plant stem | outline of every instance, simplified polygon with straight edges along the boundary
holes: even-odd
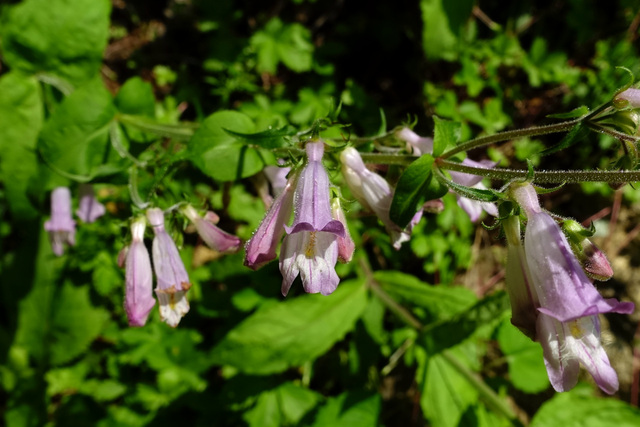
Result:
[[[584,118],[576,119],[555,124],[524,129],[519,129],[497,133],[496,134],[479,137],[461,144],[444,153],[440,157],[444,159],[448,158],[458,153],[467,151],[494,143],[508,140],[521,138],[529,136],[549,134],[568,131],[574,126],[578,124]]]
[[[596,171],[574,170],[560,170],[556,171],[538,171],[534,173],[533,181],[539,183],[565,183],[598,182],[621,183],[640,181],[640,171]],[[460,163],[440,159],[436,159],[437,165],[443,169],[461,172],[486,177],[493,179],[507,181],[518,178],[527,178],[528,170],[489,168],[481,168],[464,165]]]
[[[191,138],[193,135],[197,126],[196,124],[169,124],[161,123],[149,118],[125,114],[117,115],[117,119],[121,122],[135,127],[143,131],[149,132],[160,136],[185,140]]]
[[[481,377],[467,367],[454,355],[449,350],[445,350],[440,353],[444,359],[478,391],[481,397],[487,404],[492,409],[506,417],[514,426],[522,426],[515,413],[501,397],[483,381]],[[360,258],[359,263],[366,277],[366,281],[367,285],[380,301],[410,327],[420,332],[424,329],[424,325],[409,312],[384,291],[380,285],[374,277],[370,267],[366,259]]]

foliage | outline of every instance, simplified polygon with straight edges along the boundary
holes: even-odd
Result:
[[[503,290],[504,253],[499,232],[471,224],[449,190],[483,201],[496,201],[496,192],[462,186],[437,171],[438,157],[476,136],[559,121],[545,116],[606,103],[629,78],[619,65],[640,76],[638,15],[633,1],[585,6],[576,1],[514,3],[431,0],[388,2],[311,0],[234,2],[230,0],[157,2],[150,0],[20,0],[0,5],[0,376],[3,421],[5,426],[162,426],[174,424],[272,426],[464,426],[639,425],[640,412],[628,402],[632,383],[623,379],[619,395],[604,399],[585,377],[574,392],[551,395],[540,347],[511,326],[508,299]],[[389,217],[405,227],[427,200],[443,197],[442,213],[425,213],[410,242],[397,251],[379,223],[345,187],[341,195],[357,250],[351,263],[338,266],[341,285],[332,296],[304,295],[298,282],[285,300],[280,293],[281,276],[274,261],[255,273],[242,265],[242,254],[223,255],[207,248],[175,210],[179,203],[217,211],[222,228],[248,241],[265,213],[264,167],[278,165],[278,158],[294,168],[304,162],[299,143],[319,136],[328,140],[325,161],[331,179],[340,187],[339,150],[349,144],[368,154],[381,146],[406,158],[411,153],[395,132],[416,117],[415,132],[434,136],[434,150],[410,163],[395,162],[378,169],[396,188]],[[123,304],[125,273],[118,265],[118,253],[130,243],[129,220],[149,205],[167,209],[167,229],[177,242],[191,281],[191,311],[176,330],[165,325],[154,307],[145,328],[129,328]],[[526,170],[528,161],[542,169],[610,169],[634,152],[609,134],[588,132],[581,121],[566,138],[533,136],[488,146],[487,155],[502,166]],[[55,187],[70,186],[76,210],[79,183],[91,183],[108,213],[93,224],[78,221],[77,244],[55,258],[43,226],[50,215],[49,195]],[[612,327],[616,345],[624,350],[620,365],[631,366],[633,324]],[[603,184],[583,183],[584,191],[600,195],[590,213],[606,206],[614,190]],[[549,198],[547,206],[586,220],[580,205],[566,207],[561,198]],[[630,284],[617,282],[606,291],[631,298]],[[625,189],[626,200],[638,200],[637,191]]]

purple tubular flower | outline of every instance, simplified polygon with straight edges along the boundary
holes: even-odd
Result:
[[[343,150],[340,157],[342,165],[342,171],[346,181],[354,197],[365,207],[373,211],[383,223],[392,240],[393,245],[396,250],[400,249],[402,243],[409,240],[413,226],[419,221],[422,215],[422,210],[418,211],[406,229],[403,230],[390,220],[389,213],[393,196],[393,190],[386,180],[379,175],[367,169],[363,162],[359,152],[355,149],[350,147]]]
[[[139,327],[144,326],[151,310],[155,304],[152,291],[152,274],[150,257],[143,240],[146,223],[145,217],[141,217],[132,223],[131,227],[132,235],[132,242],[126,251],[125,266],[125,278],[126,284],[124,305],[130,326]]]
[[[472,222],[478,221],[483,210],[496,218],[498,215],[496,204],[489,202],[483,202],[456,195],[458,204],[467,214],[470,218]],[[455,183],[469,187],[481,189],[487,189],[481,182],[483,178],[482,176],[453,171],[449,171],[452,179]],[[461,163],[468,166],[483,168],[493,168],[497,163],[485,160],[478,162],[468,159],[466,159]]]
[[[65,187],[56,187],[51,194],[51,216],[50,220],[46,221],[43,228],[49,233],[50,240],[54,254],[58,256],[62,256],[64,252],[64,244],[75,245],[75,222],[72,218],[71,211],[71,195],[69,189]]]
[[[198,233],[204,242],[211,248],[219,252],[227,253],[237,251],[241,242],[238,237],[224,231],[215,225],[215,221],[206,218],[218,218],[212,211],[203,219],[191,205],[187,205],[181,209],[183,214],[194,224]]]
[[[347,263],[351,261],[355,248],[355,243],[351,237],[348,229],[345,215],[338,197],[336,197],[331,200],[332,217],[338,220],[343,224],[345,232],[345,237],[338,237],[338,260],[343,263]]]
[[[634,108],[640,107],[640,89],[630,88],[622,92],[616,96],[616,100],[624,100],[628,101],[629,105]]]
[[[245,254],[244,265],[256,271],[265,264],[275,259],[277,246],[281,238],[285,231],[285,224],[290,219],[293,205],[294,189],[296,184],[297,174],[290,177],[284,189],[276,198],[263,219],[258,228],[245,246]]]
[[[520,223],[518,218],[514,216],[510,216],[502,222],[508,245],[508,250],[506,272],[506,289],[509,296],[512,313],[511,323],[532,339],[535,339],[536,333],[536,323],[538,314],[537,309],[538,304],[537,297],[533,288],[533,283],[525,255],[525,251],[521,243]]]
[[[171,326],[176,327],[181,319],[189,310],[189,304],[185,294],[191,286],[184,264],[181,259],[176,245],[164,228],[164,215],[161,209],[151,208],[146,211],[147,218],[153,229],[155,235],[152,246],[152,254],[157,283],[155,291],[160,303],[160,311],[161,319]]]
[[[560,322],[552,317],[541,313],[538,317],[537,327],[538,339],[542,345],[545,362],[550,381],[555,390],[559,392],[567,391],[574,387],[578,379],[580,364],[584,366],[591,375],[599,387],[607,394],[614,394],[618,389],[619,384],[616,372],[611,366],[607,355],[602,346],[600,339],[600,323],[597,315],[581,317],[567,322]]]
[[[584,272],[559,226],[549,215],[540,208],[535,190],[530,184],[515,184],[510,189],[510,194],[525,212],[528,221],[525,236],[525,252],[539,311],[536,326],[536,336],[543,346],[545,362],[551,383],[557,391],[569,390],[577,381],[580,362],[584,365],[602,390],[610,394],[616,391],[618,386],[617,376],[611,367],[600,341],[600,330],[597,314],[611,312],[628,314],[634,310],[634,304],[610,299],[604,299],[597,291]]]
[[[422,137],[417,134],[412,130],[406,127],[397,132],[397,137],[406,142],[411,146],[413,154],[420,156],[420,155],[433,152],[433,139],[429,137]]]
[[[80,197],[79,208],[76,212],[76,214],[84,223],[91,223],[96,221],[100,217],[105,214],[105,206],[96,200],[94,193],[93,186],[89,184],[80,184],[79,191]]]
[[[346,236],[344,224],[333,218],[331,212],[328,175],[322,164],[324,145],[322,141],[307,143],[306,148],[308,162],[302,171],[295,190],[295,210],[294,221],[291,227],[285,227],[288,235],[284,238],[280,259],[280,270],[283,276],[282,293],[286,296],[295,278],[300,274],[305,292],[329,295],[336,289],[339,282],[335,269],[338,257],[338,238]]]
[[[287,182],[287,176],[291,169],[290,167],[282,167],[270,165],[264,168],[263,171],[271,185],[272,190],[275,197],[276,197],[283,191],[286,186]],[[278,164],[283,164],[284,162],[281,158]]]

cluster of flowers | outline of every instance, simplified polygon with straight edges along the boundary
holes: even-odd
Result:
[[[57,187],[52,192],[50,201],[51,203],[51,219],[45,222],[44,227],[49,234],[50,239],[53,251],[55,255],[60,256],[64,255],[64,244],[75,245],[75,240],[76,224],[72,217],[72,210],[71,191],[66,187]],[[82,184],[79,189],[80,197],[79,207],[76,211],[76,215],[85,223],[92,223],[105,213],[105,206],[98,202],[94,195],[93,186],[86,184]]]
[[[283,276],[282,293],[286,295],[296,277],[300,274],[305,292],[331,294],[337,287],[339,279],[335,271],[336,261],[349,262],[353,256],[354,244],[349,234],[339,197],[331,197],[329,177],[322,163],[325,143],[319,140],[306,143],[307,163],[299,173],[284,167],[269,166],[265,171],[277,195],[260,225],[246,246],[245,265],[256,270],[277,257],[276,252],[278,244],[286,232],[281,251],[280,270]],[[353,195],[362,206],[375,213],[384,225],[390,236],[395,249],[400,249],[402,243],[409,240],[413,228],[421,219],[423,211],[419,210],[406,228],[402,229],[390,220],[389,213],[394,193],[393,187],[381,176],[366,167],[359,152],[354,148],[348,147],[341,152],[340,159],[344,178]],[[397,136],[409,143],[415,155],[432,151],[433,139],[421,137],[405,127]],[[474,222],[478,220],[483,209],[493,215],[498,215],[495,204],[474,201],[460,196],[457,201]],[[452,173],[452,179],[460,184],[482,188],[481,177],[462,173]],[[465,160],[466,164],[481,167],[493,167],[493,163],[476,162]],[[287,225],[293,209],[294,215],[292,226]]]
[[[148,316],[155,303],[152,293],[152,279],[151,262],[148,251],[144,243],[144,234],[147,222],[151,225],[154,235],[152,246],[153,265],[157,282],[155,290],[158,299],[161,320],[173,327],[177,326],[181,319],[190,309],[186,294],[191,286],[184,264],[180,257],[177,246],[164,227],[164,213],[159,207],[146,210],[146,218],[142,216],[134,220],[131,225],[132,243],[119,255],[119,263],[125,267],[125,306],[130,326],[144,326]],[[237,251],[241,243],[239,238],[222,230],[215,225],[219,219],[217,215],[210,211],[202,218],[191,205],[186,205],[179,210],[192,222],[203,241],[211,248],[219,252],[226,253]]]
[[[549,379],[555,390],[564,391],[571,389],[577,382],[581,363],[585,367],[603,391],[612,395],[618,388],[618,379],[601,344],[598,313],[633,313],[634,303],[602,298],[587,275],[602,280],[610,278],[613,272],[605,256],[587,239],[576,221],[565,221],[565,229],[569,232],[571,244],[556,221],[540,207],[537,194],[533,186],[527,183],[517,183],[511,185],[507,193],[511,199],[519,205],[527,220],[523,246],[521,242],[519,217],[511,216],[503,220],[503,227],[508,240],[507,285],[513,312],[512,323],[533,339],[541,343]]]

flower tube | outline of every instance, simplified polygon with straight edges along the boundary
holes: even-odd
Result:
[[[238,237],[222,230],[214,224],[218,221],[209,220],[208,218],[218,218],[214,212],[209,212],[204,218],[199,215],[193,206],[187,205],[181,209],[182,213],[194,224],[198,233],[204,242],[211,248],[219,252],[227,253],[237,251],[241,243]]]
[[[164,228],[164,214],[161,209],[151,208],[146,211],[147,218],[155,234],[152,245],[153,263],[157,281],[156,292],[160,305],[160,311],[161,319],[172,327],[176,327],[181,319],[189,310],[189,305],[186,294],[191,286],[184,264],[181,259],[176,245]]]
[[[49,234],[50,240],[54,254],[61,257],[64,253],[64,244],[75,245],[75,222],[72,218],[71,211],[71,194],[68,188],[64,187],[56,187],[51,194],[51,218],[44,223],[44,228]]]
[[[95,222],[97,219],[105,214],[105,206],[96,200],[94,193],[93,186],[89,184],[81,184],[79,190],[80,198],[79,207],[76,211],[76,215],[84,222],[89,223]]]
[[[333,218],[331,212],[328,175],[322,164],[325,143],[321,141],[307,143],[306,148],[308,162],[301,173],[296,186],[295,195],[294,221],[291,227],[285,227],[287,234],[283,242],[280,259],[280,270],[283,276],[282,293],[286,296],[295,278],[300,274],[305,292],[329,295],[336,289],[339,282],[335,269],[338,257],[338,237],[345,237],[345,228],[342,222]]]
[[[393,190],[386,180],[379,175],[367,169],[359,153],[356,149],[349,147],[342,151],[340,158],[342,165],[342,171],[346,182],[355,198],[365,207],[373,211],[383,223],[391,238],[393,246],[396,250],[400,249],[402,243],[409,240],[413,226],[422,218],[422,210],[418,211],[408,226],[403,231],[399,226],[392,222],[389,216],[389,212],[393,196]]]
[[[150,257],[143,240],[146,226],[146,221],[144,217],[140,217],[131,224],[132,240],[131,244],[126,252],[125,263],[125,300],[124,305],[130,326],[140,327],[145,325],[149,314],[155,303],[152,293],[152,274]]]
[[[297,179],[297,175],[293,174],[289,179],[284,189],[276,198],[250,240],[245,244],[245,252],[244,265],[254,270],[261,268],[265,264],[276,258],[276,250],[279,242],[285,232],[285,224],[290,220],[293,205],[294,191]]]

